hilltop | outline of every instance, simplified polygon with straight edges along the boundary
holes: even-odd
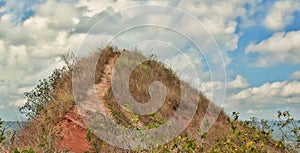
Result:
[[[71,64],[67,62],[67,67],[56,70],[48,79],[42,80],[35,90],[27,93],[28,101],[20,110],[29,117],[28,124],[22,126],[21,130],[16,136],[10,146],[6,147],[6,153],[15,150],[30,150],[36,152],[106,152],[293,152],[282,144],[271,139],[269,135],[249,127],[245,123],[238,122],[236,114],[232,117],[227,115],[220,107],[213,105],[212,109],[208,109],[210,102],[207,98],[198,91],[179,79],[172,70],[154,59],[147,60],[136,66],[130,75],[129,82],[129,89],[132,96],[138,103],[145,104],[153,97],[149,94],[149,86],[155,81],[160,81],[166,86],[166,97],[164,103],[156,112],[149,115],[137,115],[127,110],[133,106],[127,105],[119,105],[118,100],[115,96],[111,84],[114,65],[118,58],[124,53],[139,58],[145,58],[142,54],[125,50],[119,51],[112,47],[107,47],[96,52]],[[94,132],[89,126],[91,121],[82,119],[90,116],[90,112],[98,112],[119,124],[130,129],[148,130],[157,128],[164,124],[175,115],[180,105],[181,91],[183,85],[190,93],[196,95],[185,102],[184,106],[187,114],[190,107],[197,108],[194,116],[185,129],[171,141],[166,144],[150,150],[143,149],[141,150],[137,149],[133,150],[119,148],[109,144],[98,138]],[[95,104],[87,101],[84,106],[80,106],[75,102],[78,97],[88,95],[79,95],[73,96],[72,81],[74,81],[74,72],[84,69],[91,65],[87,64],[95,59],[98,62],[95,66],[95,75],[91,76],[92,73],[84,74],[77,79],[86,79],[90,77],[94,77],[94,84],[86,84],[81,87],[80,91],[88,91],[91,89],[95,89],[97,97],[100,102]],[[200,124],[207,113],[208,119],[217,113],[219,114],[216,122],[207,124],[213,124],[207,133],[202,133]],[[121,64],[127,65],[130,64],[130,57],[127,61],[121,61]],[[188,102],[194,100],[198,101],[197,105]],[[188,122],[183,117],[182,123]],[[99,112],[97,108],[102,108]]]

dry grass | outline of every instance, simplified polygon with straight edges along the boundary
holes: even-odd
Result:
[[[150,100],[149,89],[150,84],[154,81],[160,81],[166,86],[167,92],[166,101],[159,110],[154,115],[142,115],[138,116],[138,121],[142,124],[136,125],[132,118],[132,114],[123,109],[116,101],[111,89],[105,94],[105,101],[112,114],[115,121],[127,127],[134,128],[143,125],[138,128],[146,129],[153,128],[153,124],[161,125],[171,118],[176,111],[180,102],[181,85],[178,77],[169,69],[162,64],[153,60],[149,60],[141,64],[135,68],[130,77],[130,91],[135,100],[139,102],[144,103]],[[42,114],[29,121],[29,124],[23,127],[21,132],[17,134],[15,141],[9,147],[7,152],[11,152],[15,147],[20,150],[32,148],[35,152],[64,152],[64,150],[59,149],[57,145],[60,139],[59,132],[54,127],[60,122],[62,118],[74,105],[74,99],[72,92],[72,74],[70,71],[63,79],[58,89],[55,93],[54,101],[48,103]],[[209,104],[209,100],[196,90],[190,87],[188,87],[189,91],[197,93],[198,97],[190,97],[191,100],[196,99],[199,103],[195,116],[186,129],[181,135],[167,144],[152,151],[155,152],[203,152],[212,151],[211,149],[215,147],[224,148],[222,151],[229,152],[230,149],[226,150],[226,145],[219,142],[226,142],[232,135],[232,131],[231,124],[227,121],[228,117],[222,109],[217,120],[206,135],[199,135],[200,124],[207,110]],[[94,77],[90,71],[79,78],[73,78],[76,81],[80,81],[80,79],[89,79],[95,77],[95,84],[100,83],[105,65],[113,54],[121,55],[121,52],[116,52],[114,48],[109,47],[102,50],[98,59],[96,59],[99,52],[93,54],[88,57],[82,59],[74,66],[74,71],[79,71],[84,70],[92,64],[91,61],[99,61],[96,65],[96,73]],[[153,152],[149,150],[137,151],[124,150],[110,145],[97,138],[94,134],[87,132],[87,138],[92,147],[90,152]],[[240,147],[246,144],[239,141],[254,139],[258,131],[249,128],[238,124],[239,130],[247,131],[247,138],[237,137],[231,142],[233,146]],[[268,151],[277,152],[282,152],[281,148],[274,147],[276,143],[268,137],[262,139],[267,144]],[[86,84],[81,90],[88,90],[94,84]],[[216,113],[220,108],[216,106],[209,113]],[[143,56],[137,53],[132,53],[138,56]],[[184,86],[189,86],[185,83],[183,83]]]
[[[57,89],[54,94],[53,101],[49,102],[40,115],[34,118],[29,120],[27,124],[21,127],[21,132],[17,133],[13,143],[8,147],[6,152],[11,152],[16,148],[19,150],[23,150],[32,148],[35,152],[64,152],[64,150],[59,149],[57,146],[59,142],[60,138],[59,133],[54,127],[61,121],[63,117],[74,105],[74,98],[72,92],[72,73],[68,71],[58,85]],[[111,56],[113,52],[113,48],[109,47],[104,49],[98,59],[93,60],[98,60],[95,77],[96,82],[99,82],[102,72],[107,61],[109,56]],[[77,66],[83,68],[89,64],[90,58],[96,58],[95,53],[87,58],[82,58],[79,62]]]

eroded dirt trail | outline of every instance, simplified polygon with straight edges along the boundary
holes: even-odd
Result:
[[[102,76],[101,81],[100,83],[95,85],[95,87],[99,101],[101,113],[105,115],[106,116],[110,117],[111,116],[111,112],[109,108],[108,108],[106,103],[105,102],[104,97],[105,95],[108,91],[111,85],[112,70],[116,61],[119,55],[115,54],[110,58],[104,69],[103,75]]]
[[[79,153],[86,152],[90,149],[90,145],[86,139],[86,134],[87,136],[88,129],[78,112],[76,107],[74,106],[63,118],[60,122],[56,127],[57,130],[61,130],[60,135],[62,139],[61,140],[59,144],[59,147],[63,149],[67,150],[73,153]],[[111,79],[112,71],[115,62],[118,57],[118,54],[113,54],[113,56],[109,59],[107,64],[105,66],[100,83],[99,84],[95,84],[94,88],[95,88],[97,93],[99,104],[100,109],[103,114],[109,117],[111,114],[111,112],[109,108],[107,108],[107,104],[105,104],[104,97],[108,90],[109,90],[111,83]]]
[[[84,152],[89,150],[90,146],[86,139],[87,130],[85,125],[83,121],[77,111],[76,107],[74,107],[67,113],[57,127],[57,130],[61,130],[60,135],[62,139],[61,140],[59,144],[59,148],[65,149],[71,152],[78,153]]]

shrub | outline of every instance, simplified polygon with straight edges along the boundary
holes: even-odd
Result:
[[[281,141],[286,143],[286,144],[295,149],[299,149],[300,147],[300,127],[297,126],[296,122],[292,116],[290,115],[289,111],[282,111],[284,112],[279,111],[277,112],[278,116],[278,120],[277,124],[279,128],[280,132],[281,130],[282,136]],[[290,141],[295,142],[296,139],[296,141],[295,145],[293,145],[287,144],[289,140]]]
[[[5,132],[5,128],[3,126],[4,122],[0,117],[0,146],[4,143],[5,139],[5,135],[4,137]]]
[[[23,114],[25,114],[28,119],[34,118],[34,117],[38,116],[45,107],[47,103],[54,100],[54,95],[57,89],[59,89],[61,84],[63,83],[65,77],[72,71],[73,65],[73,59],[72,61],[73,54],[71,53],[72,54],[67,54],[62,56],[62,58],[66,66],[60,69],[55,69],[50,76],[46,79],[39,80],[39,84],[32,90],[29,92],[25,92],[24,95],[27,100],[27,101],[23,106],[19,108],[19,111]]]

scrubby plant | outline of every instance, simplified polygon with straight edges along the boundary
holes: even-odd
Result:
[[[49,77],[45,79],[39,80],[39,84],[32,90],[28,92],[25,92],[24,95],[27,100],[25,104],[21,107],[20,106],[19,111],[23,114],[25,114],[28,119],[31,119],[39,115],[44,109],[48,102],[50,102],[54,100],[54,95],[57,90],[63,82],[66,75],[70,74],[73,68],[73,62],[72,57],[73,59],[73,55],[71,52],[70,54],[66,54],[62,56],[62,58],[66,66],[59,68],[55,69]]]
[[[267,121],[269,120],[262,119],[260,120],[256,117],[252,117],[251,116],[250,121],[245,121],[245,122],[248,126],[264,133],[268,135],[271,135],[275,128],[278,128],[281,133],[281,137],[279,142],[276,142],[277,146],[285,146],[289,147],[294,150],[299,150],[300,148],[300,127],[298,127],[297,122],[291,115],[288,111],[278,111],[277,114],[277,120],[270,122]]]
[[[5,128],[2,126],[4,126],[4,122],[0,117],[0,146],[4,143],[5,139]]]
[[[281,141],[287,143],[290,141],[294,142],[296,139],[296,141],[295,145],[289,145],[292,147],[296,149],[299,149],[300,147],[300,128],[296,123],[296,122],[289,112],[290,111],[279,111],[277,112],[278,116],[278,120],[277,125],[278,126],[280,131],[281,131],[282,135]]]
[[[274,130],[274,126],[276,125],[275,123],[271,124],[268,123],[268,120],[262,119],[259,120],[257,117],[251,117],[249,121],[245,121],[245,122],[248,126],[252,128],[256,128],[257,130],[261,131],[266,134],[270,135]]]
[[[227,119],[230,124],[231,128],[231,132],[227,136],[226,140],[224,141],[219,140],[210,148],[208,152],[264,152],[295,152],[283,144],[272,139],[269,132],[272,128],[268,125],[266,120],[262,120],[260,124],[257,123],[257,118],[252,118],[252,120],[247,122],[239,121],[239,113],[234,111],[231,117]]]

